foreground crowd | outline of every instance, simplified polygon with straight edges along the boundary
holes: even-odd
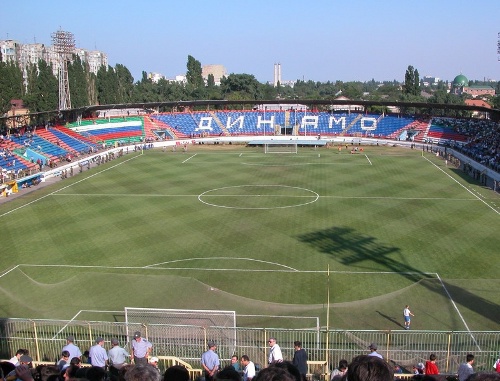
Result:
[[[83,354],[75,343],[73,335],[67,338],[67,343],[62,349],[60,361],[53,365],[40,365],[33,369],[33,360],[25,349],[21,349],[8,361],[0,363],[0,381],[71,381],[75,380],[94,381],[191,381],[189,370],[180,365],[171,366],[162,373],[158,367],[158,358],[151,355],[153,346],[149,341],[141,337],[141,332],[135,332],[131,346],[131,353],[120,347],[117,339],[111,339],[112,348],[107,352],[104,348],[104,339],[98,336],[94,345]],[[203,353],[200,360],[203,373],[196,381],[306,381],[308,376],[307,353],[299,340],[294,342],[294,355],[292,361],[285,361],[275,338],[270,338],[268,342],[269,347],[267,367],[260,370],[245,354],[240,357],[233,355],[229,365],[221,369],[216,342],[208,341],[208,350]],[[391,381],[400,379],[398,374],[404,372],[397,366],[393,366],[377,352],[377,344],[373,343],[368,347],[369,353],[355,357],[350,361],[340,360],[338,367],[331,372],[330,381]],[[449,381],[500,381],[500,355],[493,365],[494,372],[474,372],[474,355],[468,354],[465,362],[460,365],[455,375],[448,375],[445,379]],[[436,364],[436,356],[431,354],[428,361],[413,367],[414,378],[424,381],[436,381],[439,370]],[[319,376],[313,379],[323,379]]]

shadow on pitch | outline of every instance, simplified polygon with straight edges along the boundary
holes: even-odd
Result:
[[[415,268],[408,263],[398,247],[383,245],[375,237],[358,234],[354,229],[347,227],[332,227],[327,229],[311,232],[298,236],[299,241],[313,246],[319,251],[329,255],[342,264],[352,266],[369,271],[381,271],[396,272],[412,282],[418,282],[424,279],[428,279],[429,275]],[[474,311],[497,324],[500,315],[500,305],[471,293],[464,288],[442,282],[453,300],[458,304],[469,310]],[[436,282],[422,282],[421,284],[430,291],[443,295],[443,286]],[[402,324],[388,318],[399,326]],[[463,323],[455,321],[459,325]]]

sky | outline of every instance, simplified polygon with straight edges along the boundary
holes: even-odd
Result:
[[[497,51],[500,29],[500,0],[304,0],[144,0],[138,1],[118,0],[26,0],[22,1],[0,0],[0,40],[11,39],[25,44],[34,42],[52,45],[51,34],[59,29],[74,33],[76,47],[106,52],[110,66],[121,64],[128,68],[136,81],[141,79],[142,71],[159,73],[169,78],[185,73],[188,55],[192,56],[204,65],[222,64],[229,74],[252,74],[260,82],[272,81],[274,63],[281,63],[282,80],[344,81],[402,81],[409,64],[419,71],[420,77],[430,76],[451,82],[456,75],[463,74],[470,80],[500,80],[500,55]]]

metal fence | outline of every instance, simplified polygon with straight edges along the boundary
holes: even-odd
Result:
[[[153,354],[161,356],[175,356],[191,364],[195,367],[199,367],[200,356],[206,349],[207,341],[214,340],[218,345],[218,352],[223,364],[228,364],[232,354],[242,355],[246,354],[257,364],[265,365],[267,361],[267,342],[270,337],[275,337],[280,345],[285,359],[293,359],[294,341],[301,341],[309,356],[309,360],[318,361],[326,361],[331,370],[341,358],[349,360],[358,355],[368,353],[368,346],[373,342],[378,344],[378,351],[388,360],[410,370],[412,366],[428,359],[431,352],[438,356],[438,365],[442,373],[454,373],[468,352],[476,356],[475,365],[476,370],[490,370],[500,350],[500,331],[456,332],[434,331],[398,331],[328,330],[319,329],[301,330],[293,329],[208,327],[155,324],[126,324],[122,322],[0,319],[0,358],[9,358],[20,348],[28,349],[35,361],[57,361],[60,357],[61,348],[66,344],[66,337],[72,334],[76,339],[76,344],[84,351],[90,348],[98,336],[105,338],[105,347],[110,349],[110,340],[117,337],[123,347],[128,347],[133,332],[140,331],[144,337],[153,343]]]

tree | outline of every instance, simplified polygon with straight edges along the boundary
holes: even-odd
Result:
[[[418,70],[414,69],[413,66],[409,65],[407,69],[405,75],[405,80],[403,89],[405,94],[417,96],[420,95],[420,82]]]
[[[196,60],[195,58],[190,55],[188,55],[187,67],[187,71],[186,76],[187,83],[195,88],[199,88],[204,87],[204,81],[202,75],[202,69],[200,61]]]
[[[90,105],[89,104],[89,100],[88,83],[87,72],[88,68],[86,66],[81,60],[79,56],[73,55],[73,62],[68,63],[68,71],[69,85],[71,96],[71,104],[73,108],[78,108]]]
[[[4,113],[10,109],[10,101],[13,99],[22,99],[23,92],[23,78],[21,70],[14,64],[9,62],[9,63],[0,62],[0,115]]]
[[[58,79],[54,75],[51,67],[43,60],[39,60],[37,64],[30,65],[27,70],[27,81],[28,79],[27,93],[23,99],[30,112],[39,112],[57,110],[58,106],[58,94],[59,84]]]
[[[253,75],[247,74],[231,74],[227,77],[223,77],[221,80],[221,90],[223,94],[225,94],[226,99],[249,99],[253,100],[262,99],[261,94],[261,85],[256,79]]]

